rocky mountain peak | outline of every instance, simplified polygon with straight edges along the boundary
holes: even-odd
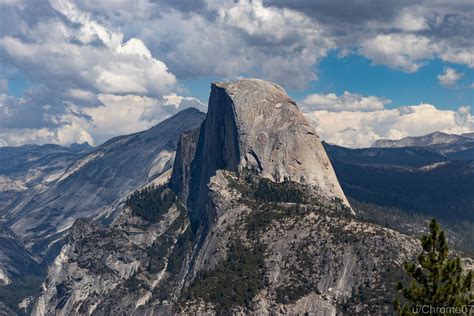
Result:
[[[74,143],[69,146],[69,149],[75,152],[89,151],[93,150],[94,147],[90,145],[86,140],[85,142],[81,143]]]
[[[444,133],[444,132],[438,131],[422,136],[407,137],[397,140],[382,139],[378,140],[373,143],[372,147],[377,148],[389,148],[412,147],[423,147],[444,144],[460,144],[470,142],[470,140],[467,134],[460,135]]]
[[[288,180],[312,186],[319,194],[327,197],[340,199],[344,204],[349,205],[318,136],[296,104],[287,94],[283,88],[271,82],[258,79],[241,79],[236,81],[227,83],[216,82],[212,84],[207,117],[197,133],[199,133],[195,156],[187,154],[189,161],[183,162],[180,155],[184,147],[191,148],[184,138],[178,148],[178,159],[176,160],[172,183],[175,189],[181,187],[181,191],[190,192],[189,200],[191,208],[202,209],[206,190],[210,179],[219,169],[239,172],[249,169],[257,171],[261,177],[277,182]],[[190,184],[182,183],[181,179],[186,179]],[[183,176],[184,171],[188,176]]]
[[[395,287],[393,280],[399,280],[401,263],[413,257],[418,247],[410,238],[390,230],[360,221],[350,214],[345,197],[318,137],[296,105],[281,87],[269,82],[253,79],[243,79],[235,82],[213,84],[206,118],[199,127],[181,134],[170,181],[161,186],[147,186],[129,196],[116,218],[107,226],[90,219],[76,221],[63,248],[48,271],[48,276],[33,307],[33,315],[56,314],[131,314],[136,315],[219,314],[311,314],[324,315],[347,314],[390,314],[392,306],[387,297],[392,297]]]

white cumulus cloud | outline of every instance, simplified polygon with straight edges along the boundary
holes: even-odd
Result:
[[[317,65],[333,49],[338,49],[341,56],[358,53],[376,64],[411,73],[437,57],[446,62],[474,67],[472,0],[449,1],[367,0],[286,1],[282,0],[198,0],[192,1],[136,0],[95,1],[91,0],[0,0],[0,56],[3,68],[12,68],[17,75],[0,74],[0,78],[26,78],[30,85],[21,98],[1,96],[0,104],[0,144],[20,144],[24,142],[52,142],[66,144],[71,141],[90,139],[97,144],[109,137],[146,128],[180,109],[190,106],[206,107],[196,99],[180,96],[179,80],[200,80],[217,77],[224,80],[245,76],[254,76],[274,81],[288,88],[303,88],[318,77]],[[468,129],[472,118],[469,108],[461,108],[457,111],[446,111],[427,105],[391,110],[383,109],[390,100],[346,92],[342,94],[313,94],[303,100],[302,108],[311,114],[314,120],[327,127],[326,137],[345,144],[357,146],[370,143],[373,139],[419,132],[413,127],[404,127],[402,123],[416,117],[410,124],[425,126],[420,132],[432,129],[459,130]],[[440,77],[440,82],[455,84],[457,72],[446,71]],[[0,81],[0,93],[6,93],[8,81]],[[426,122],[422,122],[421,113],[426,116]],[[469,70],[462,70],[467,78]],[[430,121],[437,123],[428,128]],[[322,122],[323,116],[329,123]]]
[[[449,67],[446,67],[443,73],[437,76],[437,78],[442,85],[445,86],[451,86],[455,84],[463,75],[463,73],[457,72],[453,69]]]
[[[177,83],[175,76],[171,73],[163,62],[153,57],[150,51],[140,39],[132,38],[125,40],[123,33],[111,31],[91,18],[88,14],[81,11],[71,1],[50,1],[56,11],[64,16],[68,23],[54,17],[43,20],[30,29],[25,29],[21,37],[7,35],[0,38],[0,46],[6,53],[8,60],[35,80],[43,83],[52,89],[60,91],[66,88],[90,90],[101,93],[127,93],[144,94],[157,96],[163,94],[170,93],[175,87]]]
[[[422,66],[421,61],[433,57],[434,53],[434,47],[428,38],[419,35],[407,34],[396,34],[380,34],[363,42],[360,50],[363,55],[371,59],[376,64],[384,64],[393,68],[397,68],[407,72],[415,72]]]
[[[324,94],[311,94],[304,98],[301,103],[303,111],[307,111],[326,110],[335,112],[348,111],[371,111],[384,109],[385,104],[392,102],[390,100],[373,96],[363,96],[359,94],[346,91],[342,95],[338,96],[334,93]]]
[[[359,111],[347,111],[337,112],[325,110],[306,112],[306,114],[313,123],[322,139],[328,142],[348,147],[369,147],[375,140],[384,138],[393,139],[399,139],[408,136],[419,136],[438,131],[449,133],[459,134],[474,131],[474,117],[467,106],[460,107],[457,111],[440,109],[430,104],[422,104],[390,109],[385,109],[367,112]]]
[[[96,96],[100,106],[78,106],[69,102],[62,113],[51,113],[49,106],[41,107],[36,116],[36,121],[25,122],[21,119],[28,112],[39,108],[30,100],[0,95],[0,146],[17,146],[30,143],[44,144],[49,143],[64,145],[87,142],[92,145],[98,145],[115,136],[129,134],[148,129],[154,125],[184,109],[192,107],[205,111],[206,107],[198,99],[171,94],[159,99],[133,94],[122,95],[108,94],[100,94]],[[84,97],[84,91],[72,91],[79,99]],[[28,128],[33,125],[37,125],[37,128]]]

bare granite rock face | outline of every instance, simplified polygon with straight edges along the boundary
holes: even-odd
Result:
[[[237,127],[239,160],[237,170],[241,171],[245,168],[256,168],[263,177],[279,182],[285,179],[317,187],[321,195],[337,197],[348,204],[344,194],[341,189],[328,158],[316,133],[295,103],[280,86],[267,81],[256,79],[244,79],[229,83],[215,83],[212,87],[211,101],[209,107],[211,111],[215,107],[230,107]],[[214,101],[213,94],[217,96]]]
[[[189,194],[189,185],[191,177],[191,163],[195,156],[199,137],[199,127],[197,129],[184,133],[181,136],[177,146],[175,161],[173,166],[172,175],[170,182],[170,187],[181,197],[182,201],[187,201]]]
[[[116,137],[99,146],[86,155],[74,161],[51,183],[44,190],[29,197],[10,210],[2,220],[21,238],[28,250],[42,258],[48,255],[51,249],[58,254],[53,245],[62,239],[77,218],[86,217],[114,217],[114,211],[120,203],[122,198],[171,169],[174,159],[174,154],[180,135],[184,132],[199,126],[204,118],[204,114],[195,109],[187,109],[164,121],[148,130],[130,135]]]
[[[225,300],[220,300],[220,295],[230,295],[239,287],[232,284],[241,282],[244,289],[255,287],[253,296],[247,300],[243,299],[244,304],[231,307],[227,312],[257,315],[297,315],[309,313],[313,315],[335,315],[341,313],[388,314],[392,312],[391,301],[395,293],[395,285],[402,277],[402,263],[413,258],[420,249],[416,241],[397,232],[371,224],[357,221],[343,204],[312,193],[309,187],[292,182],[292,186],[304,192],[305,200],[298,203],[290,202],[267,202],[260,200],[250,193],[255,181],[265,181],[247,177],[245,181],[233,172],[218,171],[209,184],[211,203],[216,207],[216,218],[197,255],[186,284],[188,293],[184,292],[182,296],[194,298],[180,305],[179,313],[219,313],[226,310]],[[229,260],[244,261],[236,264],[234,272]],[[246,260],[242,253],[252,256],[253,260]],[[261,283],[246,278],[261,278]],[[248,275],[244,274],[246,265],[249,269]],[[221,273],[224,268],[226,275]]]
[[[207,116],[200,129],[193,134],[193,138],[197,140],[195,155],[182,155],[187,151],[195,151],[183,147],[191,148],[186,137],[178,147],[178,154],[171,182],[173,188],[189,187],[189,191],[184,192],[183,198],[192,212],[192,221],[205,221],[208,214],[205,209],[207,185],[211,177],[220,169],[238,172],[248,169],[257,170],[260,176],[276,182],[287,180],[305,184],[314,188],[319,194],[341,200],[343,204],[350,207],[318,136],[296,104],[281,87],[273,83],[258,79],[243,79],[228,83],[212,83]]]
[[[310,187],[292,181],[273,187],[283,196],[272,202],[257,194],[262,186],[273,185],[267,179],[248,173],[244,178],[233,172],[220,170],[210,181],[208,194],[216,215],[208,231],[192,233],[187,211],[178,199],[158,222],[150,222],[139,217],[130,209],[126,209],[111,226],[105,227],[90,220],[78,220],[70,231],[67,243],[49,270],[48,277],[34,306],[33,315],[98,315],[125,314],[136,315],[221,314],[286,315],[292,314],[333,315],[340,313],[389,314],[396,281],[401,279],[401,263],[414,257],[419,248],[415,240],[388,229],[357,221],[346,206],[337,201],[317,195]],[[284,190],[303,194],[284,196]]]
[[[153,251],[168,237],[174,243],[177,237],[186,227],[185,215],[173,205],[158,223],[151,223],[136,216],[128,208],[120,215],[112,226],[108,227],[103,226],[93,221],[81,219],[76,222],[70,231],[67,243],[50,268],[48,277],[34,306],[33,315],[86,315],[90,314],[109,315],[116,315],[142,309],[149,301],[155,288],[164,277],[167,266],[167,256],[157,258],[158,254]],[[174,246],[170,242],[169,247]],[[154,256],[149,254],[153,252]]]
[[[0,224],[0,285],[4,285],[12,283],[16,278],[24,276],[29,273],[36,272],[39,268],[35,258],[27,251],[19,238],[9,229]]]
[[[181,111],[172,117],[145,131],[116,137],[95,148],[84,148],[88,145],[76,145],[69,149],[57,145],[27,146],[16,148],[3,147],[0,151],[0,284],[19,289],[17,295],[7,296],[0,292],[0,299],[10,308],[27,311],[31,309],[27,299],[31,296],[36,295],[47,268],[60,252],[66,240],[69,230],[78,218],[93,218],[98,222],[109,224],[122,212],[124,202],[129,194],[144,186],[168,180],[173,164],[176,147],[182,133],[199,127],[206,114],[192,108]],[[9,292],[9,287],[2,290]]]
[[[144,190],[137,205],[130,204],[108,228],[90,220],[78,220],[70,231],[68,241],[50,269],[33,309],[33,315],[180,315],[220,315],[224,314],[269,315],[309,314],[314,315],[361,314],[391,314],[394,286],[401,279],[401,263],[412,258],[419,249],[416,241],[397,232],[357,220],[344,195],[318,138],[294,103],[278,85],[257,79],[245,79],[229,84],[213,83],[208,113],[200,128],[181,135],[171,178],[168,183],[158,188]],[[162,212],[158,218],[150,216],[158,211]]]

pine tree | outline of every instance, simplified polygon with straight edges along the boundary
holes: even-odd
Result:
[[[448,247],[445,235],[441,229],[439,224],[433,219],[430,224],[430,235],[421,237],[422,251],[417,258],[417,263],[405,263],[404,267],[411,281],[409,286],[405,288],[401,282],[397,284],[397,290],[403,295],[403,305],[398,297],[394,302],[394,309],[401,315],[410,315],[429,314],[431,315],[470,314],[470,305],[474,304],[473,286],[472,288],[473,276],[473,270],[464,274],[461,262],[460,257],[452,258],[448,256]],[[423,306],[428,306],[423,309],[420,308]]]

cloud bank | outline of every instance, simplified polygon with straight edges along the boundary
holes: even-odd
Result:
[[[47,2],[39,1],[39,6],[46,8],[41,19],[29,26],[24,16],[35,6],[21,2],[8,3],[11,16],[21,27],[15,32],[6,32],[0,36],[1,58],[40,84],[19,98],[6,95],[8,82],[2,79],[0,85],[0,145],[20,145],[26,143],[55,143],[67,145],[73,142],[99,144],[111,137],[146,129],[184,108],[191,106],[204,107],[197,99],[179,97],[174,93],[179,89],[176,77],[161,60],[155,58],[143,41],[134,37],[125,40],[122,32],[112,31],[83,11],[73,1],[53,1]]]
[[[354,108],[341,111],[327,110],[310,110],[304,107],[303,110],[315,127],[322,140],[345,147],[370,147],[375,140],[382,139],[399,139],[409,136],[419,136],[438,131],[456,134],[466,133],[474,130],[474,117],[470,111],[470,107],[466,106],[461,107],[456,111],[439,109],[430,104],[420,104],[391,109],[379,109],[368,111]]]
[[[367,57],[373,64],[382,65],[407,73],[415,72],[434,59],[474,68],[474,48],[472,38],[474,31],[474,11],[470,0],[443,1],[439,0],[320,0],[251,0],[198,0],[194,1],[140,0],[41,0],[33,1],[11,0],[0,2],[0,59],[5,68],[33,84],[19,96],[8,95],[9,85],[8,76],[0,75],[0,145],[53,142],[63,144],[86,141],[98,144],[110,137],[147,128],[186,106],[205,107],[197,99],[183,97],[180,83],[187,80],[215,77],[228,80],[244,76],[254,76],[274,81],[288,88],[302,89],[318,77],[317,66],[332,50],[338,50],[342,55],[353,54]],[[470,128],[470,110],[462,107],[457,111],[438,110],[432,105],[420,105],[392,110],[384,109],[390,101],[383,98],[360,95],[356,92],[347,92],[340,96],[333,94],[311,94],[301,102],[302,107],[319,121],[321,133],[341,144],[360,146],[378,137],[387,137],[421,132],[435,127],[417,129],[403,126],[402,121],[426,114],[426,123],[416,123],[421,126],[431,125],[428,121],[439,122],[436,129],[457,131]],[[443,86],[455,86],[461,75],[450,65],[438,78]],[[363,133],[359,140],[349,137],[355,130]],[[343,117],[352,117],[354,126],[340,123],[349,121]],[[456,123],[455,117],[464,117],[465,124]],[[409,108],[418,115],[404,113]]]
[[[390,103],[390,100],[372,96],[363,96],[359,94],[346,91],[340,97],[332,93],[324,95],[325,94],[310,94],[301,101],[303,111],[312,112],[310,111],[325,110],[334,112],[351,111],[371,111],[384,109],[384,105]]]

